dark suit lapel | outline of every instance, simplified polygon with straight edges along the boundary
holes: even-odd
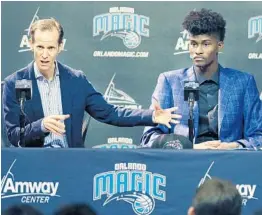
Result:
[[[34,62],[33,62],[28,65],[28,72],[25,73],[23,79],[33,80],[32,81],[32,100],[27,101],[27,107],[32,110],[33,114],[37,120],[44,117],[43,109],[40,95],[38,87],[37,82],[34,71]]]
[[[72,86],[73,83],[71,81],[71,76],[68,71],[63,65],[58,62],[59,76],[60,80],[61,98],[62,102],[63,114],[70,114],[70,118],[65,120],[66,131],[67,141],[69,145],[69,147],[71,147],[73,143],[71,141],[71,126],[72,114],[71,110],[72,106],[72,90],[70,86]]]
[[[229,71],[224,68],[220,66],[220,72],[219,83],[220,83],[218,107],[218,133],[220,137],[220,132],[223,121],[224,116],[227,109],[229,98],[230,100],[231,95],[234,91],[232,89],[234,85],[234,81],[231,80],[231,75],[229,72],[231,71]]]

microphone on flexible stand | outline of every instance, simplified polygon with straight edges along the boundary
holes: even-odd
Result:
[[[198,101],[199,99],[199,83],[194,81],[185,81],[184,84],[184,101],[188,101],[189,109],[189,117],[188,121],[189,131],[189,139],[192,143],[193,142],[194,136],[194,120],[193,109],[195,101]]]
[[[20,137],[18,145],[22,147],[25,147],[24,135],[25,129],[25,117],[24,108],[25,102],[26,100],[30,100],[32,97],[32,81],[30,80],[23,79],[21,80],[17,80],[15,83],[16,98],[19,104],[20,108],[20,114],[19,118],[20,124]]]

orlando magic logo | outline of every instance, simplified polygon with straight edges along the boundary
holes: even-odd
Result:
[[[169,141],[164,144],[163,148],[170,149],[175,149],[179,150],[183,149],[183,147],[180,141],[178,140],[171,140],[173,141]]]
[[[134,14],[134,8],[120,7],[113,7],[109,9],[109,13],[103,14],[98,15],[93,18],[93,37],[98,36],[101,32],[104,35],[101,37],[101,41],[108,37],[117,37],[122,39],[124,45],[128,48],[133,49],[139,46],[141,42],[141,36],[149,37],[149,29],[146,27],[149,26],[149,17],[147,17],[142,15]]]
[[[254,38],[257,34],[258,36],[258,37],[256,41],[256,43],[260,41],[262,38],[262,16],[258,16],[254,17],[251,17],[248,21],[248,37],[249,39]]]
[[[104,206],[114,201],[123,201],[128,203],[132,205],[133,211],[138,215],[148,215],[152,213],[155,207],[155,199],[166,201],[166,195],[165,191],[161,190],[160,187],[166,187],[166,177],[160,174],[150,172],[146,170],[146,165],[138,163],[119,163],[115,165],[115,170],[101,173],[94,176],[93,196],[93,200],[100,200],[104,194],[107,196],[102,206]]]
[[[106,199],[106,200],[103,205],[104,206],[110,202],[110,201],[115,200],[117,201],[122,200],[131,204],[133,209],[136,214],[141,215],[147,215],[151,213],[154,209],[155,205],[155,202],[153,198],[147,194],[146,193],[136,192],[129,191],[124,194],[118,195],[120,194],[115,194]]]

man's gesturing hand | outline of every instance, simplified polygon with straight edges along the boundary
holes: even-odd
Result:
[[[65,134],[65,126],[63,121],[71,116],[67,114],[68,115],[52,115],[48,116],[43,119],[43,124],[46,130],[47,130],[57,135],[63,135],[64,132]]]
[[[181,119],[182,117],[181,115],[177,114],[175,114],[171,113],[175,111],[179,108],[178,107],[174,107],[166,109],[162,109],[159,104],[159,103],[156,102],[154,105],[153,120],[154,124],[155,123],[166,125],[168,128],[172,128],[171,127],[170,123],[174,123],[175,124],[180,123],[180,121],[174,119]]]

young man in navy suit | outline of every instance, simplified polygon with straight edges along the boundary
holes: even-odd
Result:
[[[194,119],[194,138],[193,140],[195,149],[218,149],[255,148],[262,145],[262,107],[255,81],[253,76],[247,73],[228,68],[223,68],[218,61],[218,54],[224,45],[225,31],[226,22],[220,14],[203,8],[199,11],[191,11],[185,18],[183,25],[184,29],[188,31],[190,37],[189,52],[194,66],[162,73],[159,77],[158,82],[152,97],[152,104],[157,100],[162,108],[178,106],[178,114],[182,115],[181,123],[172,125],[171,130],[163,125],[158,125],[154,127],[146,127],[141,140],[142,147],[152,147],[153,142],[157,140],[161,135],[170,134],[175,134],[189,137],[189,131],[188,123],[189,113],[188,102],[184,100],[184,81],[190,81],[199,82],[199,101],[195,103],[193,111]]]
[[[116,126],[133,126],[146,125],[151,126],[158,123],[171,127],[169,123],[176,123],[180,116],[173,113],[176,109],[175,107],[164,110],[156,105],[155,110],[135,110],[120,108],[108,104],[100,93],[96,91],[87,79],[83,72],[69,67],[55,60],[61,50],[64,32],[62,27],[55,19],[45,19],[34,22],[30,29],[30,42],[34,57],[34,61],[24,68],[23,68],[6,78],[3,93],[3,110],[7,133],[8,138],[12,145],[19,146],[20,134],[20,126],[19,119],[20,109],[19,104],[16,99],[15,88],[16,81],[24,79],[32,81],[32,88],[33,94],[31,100],[25,102],[25,110],[26,118],[25,125],[24,140],[27,146],[62,147],[60,148],[73,147],[84,147],[82,136],[82,124],[85,110],[93,117],[99,121]]]

